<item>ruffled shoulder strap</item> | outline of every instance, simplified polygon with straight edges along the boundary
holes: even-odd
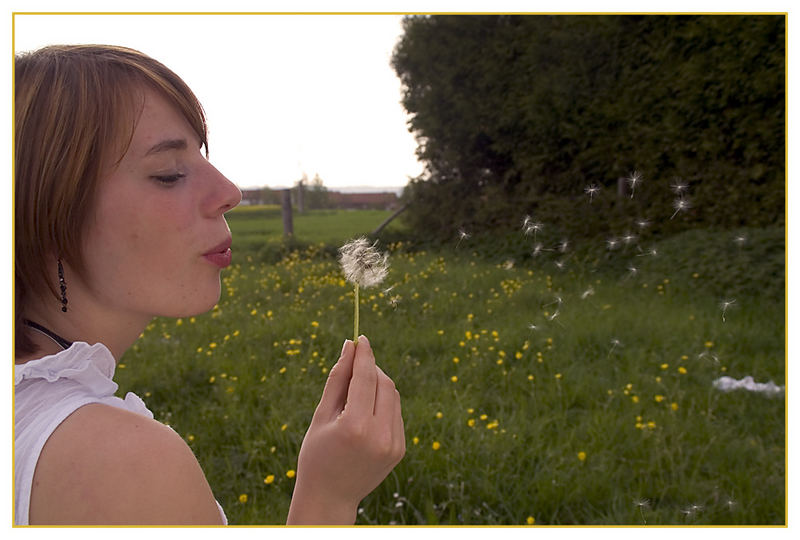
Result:
[[[113,394],[119,387],[112,380],[114,374],[116,363],[109,350],[101,343],[90,345],[84,342],[75,342],[71,347],[54,355],[50,355],[15,366],[15,387],[25,380],[38,379],[43,379],[49,382],[54,382],[60,379],[67,379],[77,382],[86,387],[95,395],[100,396]]]

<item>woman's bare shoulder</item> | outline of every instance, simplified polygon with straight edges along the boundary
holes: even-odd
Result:
[[[31,495],[30,524],[221,524],[221,517],[209,485],[192,451],[176,432],[161,423],[131,412],[102,404],[91,404],[79,408],[56,429],[44,446],[36,468]]]

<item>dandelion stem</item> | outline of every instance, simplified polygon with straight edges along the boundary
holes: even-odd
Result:
[[[355,282],[354,287],[354,343],[356,346],[358,342],[359,330],[359,284]]]

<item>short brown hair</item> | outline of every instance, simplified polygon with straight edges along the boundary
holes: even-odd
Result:
[[[98,180],[103,172],[119,163],[129,146],[143,103],[144,90],[151,89],[160,93],[182,113],[197,134],[207,153],[207,129],[204,111],[195,95],[178,76],[159,62],[138,51],[124,47],[100,45],[59,45],[19,54],[15,57],[15,230],[15,350],[17,355],[33,353],[36,348],[22,323],[26,300],[33,291],[43,294],[46,286],[58,300],[55,285],[55,269],[45,262],[57,255],[79,273],[83,273],[82,242],[84,225],[93,207]]]

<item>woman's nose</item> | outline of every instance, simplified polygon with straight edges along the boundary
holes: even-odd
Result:
[[[215,181],[214,212],[217,214],[223,214],[234,208],[241,202],[242,196],[240,189],[232,182],[220,172],[214,168],[216,175]]]

